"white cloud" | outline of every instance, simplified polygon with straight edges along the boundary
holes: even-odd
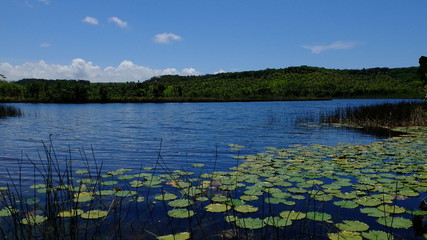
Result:
[[[128,23],[122,20],[117,17],[111,17],[107,20],[110,22],[112,22],[119,26],[119,27],[124,28],[128,26]]]
[[[158,43],[163,43],[161,44],[170,43],[172,41],[177,41],[182,39],[182,37],[172,33],[162,33],[154,36],[153,40]]]
[[[86,16],[82,21],[90,24],[97,25],[98,25],[99,22],[98,21],[96,18],[88,16]]]
[[[50,47],[52,45],[49,43],[45,42],[38,45],[41,47],[44,48]]]
[[[346,42],[340,41],[336,41],[328,45],[309,45],[303,46],[303,47],[312,51],[312,53],[317,54],[318,54],[324,51],[331,50],[341,50],[354,48],[358,43],[354,42]]]
[[[225,70],[221,69],[219,69],[219,70],[213,73],[214,74],[226,73],[225,72]]]
[[[93,64],[92,62],[78,58],[73,60],[69,65],[48,64],[42,60],[38,62],[28,62],[21,65],[13,65],[6,62],[0,63],[0,73],[4,74],[9,80],[19,80],[25,78],[63,79],[82,79],[89,80],[93,82],[115,82],[138,81],[143,81],[149,79],[154,76],[169,75],[198,75],[202,74],[193,68],[185,68],[181,70],[178,70],[174,68],[158,69],[152,69],[148,67],[137,65],[128,60],[124,60],[117,66],[111,66],[104,68]]]

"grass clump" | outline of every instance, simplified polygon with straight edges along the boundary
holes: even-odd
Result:
[[[12,106],[8,106],[0,105],[0,118],[11,117],[15,117],[20,116],[22,115],[22,111],[18,108]]]
[[[400,102],[398,103],[387,103],[353,107],[345,107],[336,109],[332,114],[327,114],[321,117],[321,121],[325,123],[336,123],[352,127],[371,128],[386,128],[390,129],[400,127],[420,126],[427,127],[427,102]]]

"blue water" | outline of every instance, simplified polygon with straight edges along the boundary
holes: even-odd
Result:
[[[296,144],[316,143],[330,145],[342,143],[365,144],[379,139],[376,137],[347,129],[328,126],[320,126],[295,123],[298,118],[309,119],[325,112],[332,111],[338,107],[364,105],[388,102],[395,102],[400,100],[378,100],[293,101],[289,102],[248,102],[214,103],[114,104],[10,104],[21,109],[25,115],[21,117],[0,119],[0,185],[10,180],[7,171],[13,176],[18,172],[18,160],[22,160],[21,170],[30,182],[34,171],[28,159],[37,162],[40,158],[45,160],[44,145],[54,147],[57,160],[72,159],[75,168],[84,168],[84,159],[95,160],[105,171],[123,168],[139,169],[152,166],[159,160],[170,169],[184,169],[195,163],[204,163],[212,170],[225,170],[237,164],[231,157],[237,153],[229,149],[228,144],[237,144],[245,146],[239,154],[251,154],[263,151],[268,146],[283,148]]]

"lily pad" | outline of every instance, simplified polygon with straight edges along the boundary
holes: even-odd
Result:
[[[63,211],[59,213],[58,212],[58,217],[63,217],[61,218],[70,217],[75,217],[81,215],[83,212],[83,210],[79,209],[74,209],[70,210]]]
[[[185,240],[190,239],[190,233],[186,232],[182,232],[184,233],[171,234],[163,236],[160,236],[156,238],[159,240]]]
[[[195,215],[195,212],[191,210],[183,209],[177,208],[179,209],[174,209],[167,212],[168,216],[172,217],[173,218],[189,218]]]
[[[366,207],[368,208],[360,208],[360,212],[367,214],[368,216],[375,217],[386,217],[390,215],[390,214],[383,211],[378,210],[380,209],[374,208]]]
[[[394,240],[394,236],[389,233],[384,232],[384,231],[371,230],[368,232],[363,232],[362,235],[365,238],[369,240],[379,240],[381,239]]]
[[[333,202],[335,203],[333,204],[342,208],[346,208],[351,209],[357,208],[359,206],[356,202],[352,201],[343,200],[339,201]]]
[[[243,204],[245,205],[241,205],[234,207],[234,210],[238,212],[245,213],[250,213],[258,211],[258,207],[256,207],[249,205]]]
[[[108,215],[108,211],[95,210],[91,210],[86,212],[85,212],[80,215],[82,219],[97,219],[105,217]]]
[[[328,233],[328,238],[331,240],[362,240],[362,236],[360,236],[360,233],[356,232],[346,231],[342,231],[338,233]]]
[[[20,222],[25,225],[37,225],[47,220],[47,218],[46,216],[42,216],[39,215],[35,216],[29,216],[21,220]]]
[[[205,207],[206,211],[211,212],[225,212],[231,209],[231,206],[224,204],[215,203],[213,204],[208,205]]]
[[[397,214],[406,212],[406,210],[402,207],[397,206],[393,205],[381,205],[376,208],[379,209],[381,211],[393,214]]]
[[[6,207],[0,210],[0,217],[10,216],[18,211],[16,211],[16,210],[11,207]]]
[[[314,211],[312,212],[307,212],[307,216],[306,217],[311,220],[318,221],[328,221],[333,217],[330,214],[322,212],[318,212]]]
[[[408,228],[412,227],[412,221],[408,219],[401,217],[397,217],[387,216],[389,217],[384,217],[377,219],[377,222],[383,225],[388,227],[399,228]]]
[[[164,201],[175,200],[177,197],[177,195],[169,193],[165,193],[167,194],[156,195],[154,198],[157,200],[162,201],[162,200]]]
[[[278,227],[282,227],[289,226],[293,224],[292,220],[288,219],[284,219],[279,217],[268,217],[264,219],[265,224],[271,226]]]
[[[366,231],[369,229],[369,225],[365,223],[358,221],[352,221],[344,220],[343,223],[337,223],[336,226],[341,230],[345,231],[360,232]]]
[[[306,218],[306,213],[293,211],[283,211],[279,214],[282,218],[287,219],[294,220],[298,220]]]
[[[131,191],[125,190],[123,191],[118,191],[114,194],[118,197],[127,197],[136,196],[138,194],[137,191]]]
[[[238,218],[235,223],[238,227],[248,229],[259,229],[264,227],[264,221],[258,218]]]
[[[179,200],[175,200],[168,203],[169,206],[174,207],[186,207],[190,206],[194,204],[194,201],[193,201],[189,199],[177,199]]]

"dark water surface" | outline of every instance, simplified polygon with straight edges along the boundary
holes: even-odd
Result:
[[[91,160],[94,156],[98,163],[102,162],[104,170],[114,170],[118,168],[136,168],[152,166],[158,158],[159,151],[166,166],[171,169],[184,169],[194,163],[205,163],[209,169],[224,170],[236,165],[236,161],[230,158],[236,153],[229,150],[228,144],[237,144],[245,146],[241,154],[251,154],[263,151],[268,146],[283,148],[290,145],[316,143],[330,145],[341,143],[365,144],[377,140],[376,137],[356,131],[328,126],[319,126],[296,123],[297,118],[310,119],[320,113],[331,111],[338,107],[373,104],[387,102],[394,102],[402,100],[334,100],[328,101],[260,102],[204,103],[126,104],[10,104],[22,109],[24,117],[0,119],[0,184],[4,184],[8,179],[6,169],[13,173],[17,173],[17,160],[24,159],[24,163],[28,163],[27,158],[36,161],[44,155],[43,143],[54,146],[59,160],[71,158],[75,168],[83,167],[82,152]],[[22,164],[23,171],[27,173],[29,179],[33,179],[33,168],[27,164]]]

